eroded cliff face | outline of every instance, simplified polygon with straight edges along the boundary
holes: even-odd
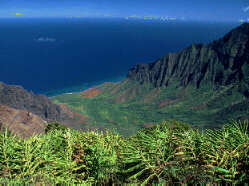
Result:
[[[34,114],[41,117],[43,119],[47,121],[62,121],[62,120],[70,118],[70,114],[63,109],[60,105],[53,104],[46,96],[42,95],[36,95],[25,90],[23,87],[19,86],[7,85],[1,82],[0,83],[0,104],[2,104],[10,107],[16,109],[25,110]]]
[[[249,97],[249,24],[246,23],[231,31],[222,38],[207,45],[201,44],[194,44],[176,53],[170,53],[166,56],[163,57],[152,63],[146,64],[138,64],[128,72],[127,78],[133,80],[140,82],[141,84],[148,83],[152,83],[155,87],[168,86],[172,80],[176,80],[179,82],[179,86],[186,86],[190,84],[194,85],[198,88],[207,82],[216,86],[227,85],[233,83],[239,83],[241,92],[246,96]]]
[[[15,135],[19,137],[27,139],[33,135],[36,135],[45,134],[45,128],[47,127],[48,123],[40,117],[32,113],[25,110],[19,110],[3,105],[0,104],[0,133],[4,135],[5,129],[6,129],[14,135]]]

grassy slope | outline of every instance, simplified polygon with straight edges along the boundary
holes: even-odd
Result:
[[[173,119],[178,121],[182,121],[193,125],[200,128],[212,128],[221,127],[221,125],[228,122],[232,119],[235,119],[239,116],[249,116],[249,103],[247,99],[236,91],[238,89],[233,85],[223,87],[217,90],[208,85],[199,89],[196,89],[191,86],[185,87],[187,88],[181,87],[176,88],[177,82],[173,82],[167,87],[161,87],[160,90],[154,88],[149,85],[140,85],[136,82],[124,80],[124,81],[117,83],[102,84],[96,87],[102,92],[93,98],[85,98],[80,93],[72,94],[64,94],[52,98],[53,102],[59,104],[66,104],[73,110],[91,119],[84,126],[95,126],[93,127],[103,126],[107,128],[116,128],[120,134],[126,137],[136,134],[139,129],[143,128],[145,123],[152,123],[157,124],[165,120],[169,120]],[[160,105],[164,104],[165,105],[160,107]]]

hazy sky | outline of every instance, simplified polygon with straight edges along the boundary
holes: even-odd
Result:
[[[101,17],[105,16],[122,17],[134,15],[141,16],[165,16],[174,17],[178,19],[183,18],[187,20],[191,19],[200,20],[225,21],[237,21],[241,19],[245,20],[249,19],[249,0],[0,0],[0,17],[59,17],[80,16]],[[18,15],[15,13],[21,13]]]

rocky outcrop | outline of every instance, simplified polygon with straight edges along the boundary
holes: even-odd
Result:
[[[49,98],[43,95],[36,95],[31,92],[26,91],[23,87],[19,86],[7,85],[1,82],[0,83],[0,123],[3,127],[0,127],[0,133],[4,133],[3,132],[5,128],[13,134],[23,138],[31,137],[34,134],[44,134],[46,128],[48,123],[57,121],[63,125],[72,129],[85,131],[88,127],[81,124],[86,124],[90,118],[85,117],[85,116],[75,112],[71,111],[67,105],[63,104],[57,105],[58,104],[53,104]]]
[[[19,110],[3,105],[0,104],[0,133],[4,134],[5,129],[7,129],[12,134],[22,138],[28,138],[32,136],[32,135],[36,135],[45,134],[45,128],[47,127],[48,123],[40,117],[32,113],[28,112],[25,110]]]
[[[43,95],[36,95],[31,92],[26,91],[23,87],[19,86],[7,85],[1,82],[0,83],[0,104],[2,104],[16,109],[25,110],[34,114],[41,117],[42,118],[47,121],[62,121],[66,119],[70,118],[70,113],[66,112],[65,108],[63,108],[59,105],[53,104],[49,99],[49,98]]]
[[[216,86],[227,85],[233,83],[238,83],[240,87],[240,91],[247,97],[249,97],[249,23],[245,23],[231,31],[222,38],[207,45],[201,44],[194,44],[176,53],[169,53],[168,55],[161,58],[152,63],[146,64],[138,64],[128,72],[127,78],[133,80],[140,82],[141,84],[150,83],[156,87],[167,86],[174,80],[178,81],[180,86],[185,86],[191,84],[198,88],[208,82]]]

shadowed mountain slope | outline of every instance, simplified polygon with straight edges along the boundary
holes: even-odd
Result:
[[[23,87],[19,86],[9,85],[3,84],[5,83],[0,82],[0,104],[1,104],[17,109],[27,110],[27,111],[37,115],[44,119],[48,121],[61,121],[66,119],[70,117],[70,115],[60,106],[52,103],[51,100],[47,97],[43,95],[36,95],[31,92],[26,91]]]
[[[201,44],[194,44],[176,53],[169,53],[168,55],[161,58],[152,63],[146,64],[139,64],[132,68],[128,73],[127,78],[140,82],[141,84],[146,83],[152,83],[155,87],[168,86],[174,79],[179,81],[177,85],[186,86],[191,84],[198,88],[206,83],[210,83],[216,86],[227,85],[234,83],[240,83],[240,91],[247,97],[249,97],[249,28],[249,24],[245,23],[231,31],[222,38],[207,45]]]
[[[190,124],[194,127],[201,129],[212,128],[221,128],[222,125],[232,120],[249,120],[249,24],[245,23],[231,31],[222,38],[207,45],[199,44],[194,44],[182,50],[175,53],[171,53],[149,64],[139,64],[129,70],[126,80],[116,83],[104,83],[82,92],[70,94],[63,94],[49,99],[45,96],[41,95],[35,95],[26,91],[21,86],[10,86],[0,83],[0,104],[17,109],[25,110],[33,113],[47,121],[59,121],[68,127],[79,130],[82,129],[95,129],[116,128],[119,134],[128,137],[137,133],[141,128],[150,127],[165,120],[175,120]]]
[[[176,120],[191,124],[192,126],[200,129],[215,128],[221,128],[222,125],[233,120],[249,120],[249,114],[249,24],[245,23],[234,29],[227,34],[222,38],[207,45],[201,44],[194,44],[178,52],[169,54],[160,58],[153,63],[143,64],[139,64],[130,69],[125,80],[117,83],[105,83],[83,92],[70,95],[62,95],[54,97],[53,101],[58,104],[65,104],[73,110],[81,114],[90,119],[83,124],[96,127],[117,128],[118,132],[126,137],[136,133],[139,129],[157,124],[165,120]]]
[[[3,126],[0,126],[0,134],[6,129],[13,134],[19,136],[26,138],[31,136],[34,134],[44,134],[45,129],[48,125],[48,123],[55,122],[59,122],[65,126],[73,129],[80,130],[95,130],[95,128],[90,126],[87,129],[84,125],[80,125],[89,119],[83,115],[76,112],[72,112],[67,105],[63,104],[58,105],[53,103],[49,98],[43,95],[36,95],[31,92],[26,91],[23,87],[19,86],[11,85],[7,85],[1,82],[0,83],[0,124]]]

